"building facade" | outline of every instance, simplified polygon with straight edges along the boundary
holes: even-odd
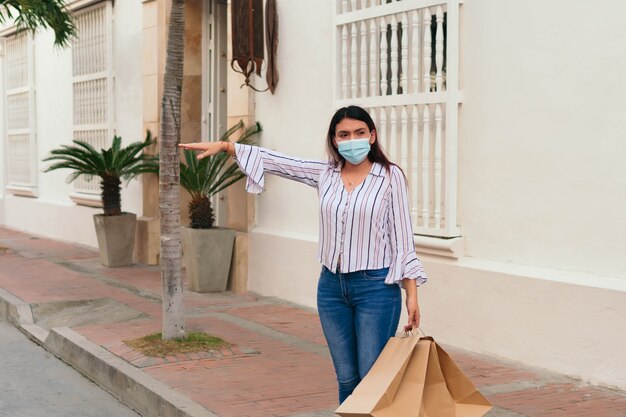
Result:
[[[141,5],[136,2],[100,3],[73,2],[77,30],[84,35],[74,40],[68,49],[54,49],[51,31],[39,31],[34,37],[28,32],[15,33],[15,27],[10,27],[4,31],[2,77],[3,81],[3,155],[2,220],[4,224],[44,235],[95,246],[96,242],[91,214],[97,212],[93,207],[99,205],[99,182],[81,179],[69,185],[65,180],[69,172],[42,173],[45,165],[42,161],[52,149],[69,142],[74,138],[88,138],[97,147],[109,144],[115,134],[122,136],[127,143],[143,139],[142,120],[141,58],[138,53],[141,49]],[[133,212],[142,212],[142,201],[131,196],[142,191],[138,182],[132,182],[123,192],[124,209]]]
[[[385,149],[408,177],[416,248],[430,279],[420,290],[423,329],[443,343],[523,362],[601,383],[625,388],[626,304],[626,180],[623,110],[626,106],[626,49],[624,45],[626,5],[616,0],[601,1],[596,7],[559,0],[550,2],[405,0],[384,2],[375,0],[277,1],[279,32],[277,66],[280,79],[274,94],[241,88],[243,77],[227,69],[230,26],[226,2],[188,0],[183,127],[183,142],[209,138],[239,119],[260,121],[264,129],[260,145],[297,157],[325,159],[325,135],[330,118],[336,108],[353,103],[370,109]],[[75,50],[53,50],[51,34],[43,31],[25,41],[5,30],[1,71],[4,84],[0,223],[29,232],[95,246],[91,215],[97,210],[88,189],[66,184],[62,171],[41,175],[41,159],[52,149],[86,130],[111,129],[126,140],[140,140],[147,128],[157,132],[168,6],[167,1],[118,1],[76,6],[76,14],[104,7],[105,20],[107,64],[102,71],[76,73]],[[251,198],[240,183],[217,201],[222,224],[239,229],[235,268],[237,287],[313,307],[320,266],[317,262],[318,222],[317,195],[312,188],[269,176],[263,194]],[[124,208],[143,217],[138,233],[139,261],[154,261],[158,243],[156,181],[146,179],[132,182],[123,194]],[[97,103],[107,102],[108,118],[91,123],[94,94],[81,95],[81,82],[107,84]],[[264,89],[265,79],[254,77],[255,88]]]

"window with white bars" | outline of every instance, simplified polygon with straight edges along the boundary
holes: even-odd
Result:
[[[73,138],[88,142],[98,150],[109,147],[114,134],[114,87],[112,37],[112,5],[110,1],[105,1],[93,7],[77,12],[74,16],[77,33],[71,44],[72,56],[73,86]],[[100,195],[100,185],[97,179],[79,177],[74,183],[75,192]]]
[[[33,195],[37,182],[37,163],[34,97],[35,93],[33,71],[32,38],[29,32],[21,32],[5,39],[5,57],[4,61],[6,78],[5,103],[7,127],[6,131],[7,167],[8,191]]]
[[[458,115],[460,99],[458,70],[460,0],[336,0],[335,30],[335,103],[337,108],[353,104],[366,108],[378,127],[378,137],[387,155],[404,170],[409,182],[410,207],[414,232],[420,235],[439,237],[454,237],[460,234],[457,224],[457,167]]]

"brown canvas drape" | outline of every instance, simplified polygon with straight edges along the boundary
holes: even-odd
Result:
[[[245,85],[257,91],[269,91],[273,94],[276,88],[279,79],[276,61],[278,42],[278,20],[276,8],[276,0],[266,0],[265,15],[263,13],[263,0],[232,0],[231,6],[232,12],[232,45],[233,55],[231,63],[231,68],[245,77]],[[265,41],[268,55],[266,77],[268,87],[264,90],[259,90],[250,85],[250,77],[255,72],[260,78],[264,57],[264,18],[265,20]]]
[[[250,86],[250,77],[253,72],[260,76],[262,64],[264,58],[263,29],[263,0],[232,0],[231,6],[232,20],[232,46],[233,54],[231,65],[233,70],[244,75],[246,85]]]

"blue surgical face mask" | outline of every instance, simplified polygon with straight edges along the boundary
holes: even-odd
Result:
[[[361,139],[355,139],[340,141],[338,141],[338,152],[350,163],[354,165],[360,164],[367,156],[370,150],[370,138],[363,138]]]

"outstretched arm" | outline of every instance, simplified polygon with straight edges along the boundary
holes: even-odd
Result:
[[[179,144],[179,147],[183,149],[188,149],[202,152],[197,155],[198,160],[208,156],[214,155],[220,152],[226,152],[230,156],[235,156],[235,148],[234,144],[230,142],[221,141],[219,142],[211,142],[189,143]]]
[[[246,184],[246,191],[253,193],[260,193],[264,187],[264,174],[268,173],[306,184],[313,187],[317,187],[320,175],[329,165],[321,161],[307,160],[290,157],[274,151],[256,146],[222,141],[220,142],[208,142],[180,144],[180,148],[201,151],[197,156],[199,159],[220,153],[225,152],[234,157],[241,170],[248,178]]]

